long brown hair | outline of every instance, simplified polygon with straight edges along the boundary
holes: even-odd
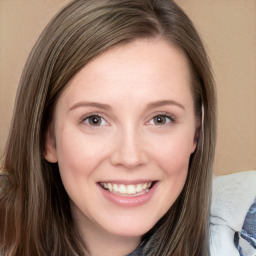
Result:
[[[215,97],[214,85],[209,62],[202,43],[191,21],[181,9],[171,0],[77,0],[71,2],[54,17],[43,32],[34,47],[28,59],[22,75],[16,100],[14,115],[4,156],[2,168],[8,180],[8,185],[0,194],[0,254],[5,256],[24,255],[85,255],[85,246],[73,223],[68,196],[62,184],[57,164],[50,164],[43,157],[46,130],[51,120],[56,103],[66,85],[75,74],[90,61],[115,45],[129,42],[137,38],[143,38],[162,37],[179,47],[187,57],[191,74],[191,89],[194,99],[196,115],[201,121],[201,132],[198,138],[197,148],[191,157],[188,175],[184,189],[174,204],[164,216],[144,237],[145,244],[143,255],[162,256],[209,256],[209,213],[211,190],[212,168],[214,153],[216,132]]]

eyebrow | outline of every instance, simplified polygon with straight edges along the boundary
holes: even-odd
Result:
[[[147,108],[152,108],[159,107],[167,105],[173,105],[179,107],[184,110],[185,110],[185,107],[183,105],[176,101],[172,100],[159,100],[161,101],[152,102],[147,105]]]
[[[96,102],[87,102],[81,101],[83,102],[79,102],[73,105],[69,110],[70,111],[80,107],[95,107],[106,110],[110,110],[112,109],[110,105]],[[185,107],[181,104],[173,100],[161,100],[159,101],[152,102],[148,104],[147,104],[146,108],[154,108],[163,106],[168,105],[173,105],[179,107],[184,110],[185,110]]]
[[[75,104],[68,110],[70,111],[80,107],[95,107],[106,110],[111,110],[111,106],[107,104],[105,104],[94,102],[79,102]]]

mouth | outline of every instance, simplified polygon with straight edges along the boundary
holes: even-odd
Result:
[[[134,197],[142,195],[148,193],[153,187],[157,182],[158,181],[149,181],[151,182],[147,182],[135,184],[127,184],[129,185],[118,183],[119,184],[115,183],[106,182],[108,183],[103,182],[99,182],[99,185],[105,190],[111,193],[116,194],[121,196],[130,197]]]

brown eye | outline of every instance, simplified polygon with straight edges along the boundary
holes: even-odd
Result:
[[[91,126],[101,126],[106,124],[106,121],[100,116],[96,115],[92,115],[84,119],[85,123],[86,123]]]
[[[158,115],[153,118],[153,123],[156,125],[163,125],[171,122],[171,118],[165,115]]]

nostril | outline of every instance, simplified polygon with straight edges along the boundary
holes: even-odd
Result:
[[[120,165],[124,166],[128,168],[134,168],[141,165],[145,165],[148,161],[148,159],[147,155],[143,152],[130,152],[124,149],[112,153],[111,157],[111,161],[112,165],[116,165],[114,166]]]
[[[146,157],[140,156],[136,157],[130,157],[129,155],[125,156],[117,155],[113,157],[111,157],[111,163],[116,166],[120,165],[129,168],[134,168],[138,166],[144,165],[148,162]]]

